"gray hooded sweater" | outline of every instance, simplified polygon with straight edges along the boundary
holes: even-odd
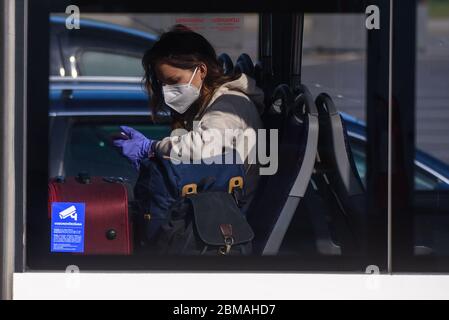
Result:
[[[202,115],[194,120],[198,121],[193,130],[188,132],[183,130],[179,135],[175,130],[170,137],[166,137],[156,144],[155,150],[158,154],[169,157],[173,156],[172,152],[179,156],[186,152],[190,152],[189,159],[200,159],[206,147],[208,151],[208,155],[215,156],[222,152],[222,147],[227,149],[236,147],[236,142],[226,138],[225,129],[239,129],[243,130],[252,129],[256,130],[263,127],[260,115],[263,109],[264,94],[262,90],[256,86],[255,80],[243,73],[238,79],[225,83],[217,89]],[[210,138],[211,128],[217,131],[224,136],[220,144],[216,149],[213,144],[219,141]],[[244,156],[246,161],[247,151]]]

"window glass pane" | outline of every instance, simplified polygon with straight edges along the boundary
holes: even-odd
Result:
[[[318,147],[319,161],[317,169],[312,175],[311,184],[293,219],[283,245],[286,254],[299,253],[306,256],[321,257],[341,256],[350,257],[355,260],[366,253],[364,245],[367,240],[366,225],[366,193],[365,189],[366,171],[366,127],[365,123],[366,105],[365,89],[367,76],[366,71],[367,48],[366,41],[366,29],[359,27],[364,25],[365,16],[360,14],[305,14],[301,80],[310,90],[314,99],[325,93],[331,98],[324,103],[317,103],[320,121]]]
[[[81,30],[61,33],[60,55],[65,67],[65,77],[50,77],[50,92],[51,102],[48,115],[50,124],[49,191],[55,184],[69,181],[63,200],[49,199],[49,210],[55,202],[85,203],[88,209],[95,208],[95,194],[79,196],[74,190],[90,181],[85,174],[97,178],[124,178],[128,185],[127,195],[136,195],[142,171],[137,170],[124,155],[130,158],[148,154],[141,145],[129,145],[121,150],[113,145],[111,136],[121,131],[120,125],[130,127],[148,138],[159,140],[169,135],[172,127],[188,126],[193,115],[188,112],[183,115],[164,109],[153,120],[149,104],[148,97],[141,82],[128,77],[142,77],[141,57],[160,36],[176,24],[182,24],[204,36],[215,49],[217,54],[226,53],[236,67],[236,76],[249,78],[240,86],[255,83],[265,90],[266,105],[252,98],[261,96],[260,91],[252,85],[247,88],[237,88],[238,94],[232,95],[240,98],[242,91],[253,91],[246,94],[255,104],[254,114],[262,116],[254,121],[258,127],[268,127],[272,121],[280,123],[276,128],[280,137],[275,154],[269,151],[271,162],[276,157],[276,171],[268,177],[258,176],[264,170],[259,170],[251,177],[248,169],[241,174],[245,179],[245,187],[254,182],[254,202],[240,201],[244,193],[234,192],[231,200],[238,213],[242,213],[254,233],[246,238],[253,250],[250,258],[269,268],[270,257],[283,261],[292,269],[365,272],[365,258],[372,253],[367,249],[368,235],[373,232],[367,218],[367,180],[370,176],[367,155],[366,94],[365,89],[369,76],[366,69],[368,54],[365,14],[305,14],[304,35],[290,31],[292,23],[300,30],[302,14],[298,14],[295,21],[283,21],[284,14],[272,14],[273,22],[273,42],[271,62],[266,56],[259,57],[259,30],[261,19],[258,14],[222,13],[180,14],[82,14]],[[143,257],[144,266],[154,267],[152,258],[157,251],[153,228],[166,217],[173,218],[179,213],[188,215],[188,220],[193,218],[190,206],[174,206],[159,216],[156,210],[171,198],[168,191],[156,201],[149,200],[153,194],[141,192],[139,197],[127,198],[119,214],[131,221],[124,233],[132,247],[129,251],[112,251],[114,255],[132,255],[121,260],[126,267],[129,260],[132,266]],[[86,250],[79,255],[48,251],[49,235],[35,232],[37,239],[42,239],[43,251],[52,263],[86,261],[102,269],[104,255],[110,255],[115,242],[108,242],[95,252],[96,245],[112,235],[104,231],[94,233],[95,227],[86,225]],[[312,98],[288,113],[270,111],[271,90],[281,83],[287,83],[294,98],[309,97],[308,91],[302,96],[292,88],[291,66],[290,53],[293,47],[303,48],[296,58],[301,61],[301,83],[309,89]],[[186,260],[192,268],[208,267],[207,257],[196,257],[208,252],[213,257],[231,250],[241,250],[231,233],[239,229],[222,224],[210,233],[227,242],[217,248],[216,239],[199,239],[198,244],[206,243],[199,252],[192,249],[194,257],[176,258],[173,267],[183,267]],[[204,192],[221,173],[208,176],[197,184],[197,191]],[[179,175],[161,174],[161,188],[153,188],[154,193],[163,192],[169,178],[180,180]],[[424,188],[430,188],[433,181],[421,175],[418,183]],[[226,206],[215,205],[207,217],[212,217]],[[174,188],[180,204],[179,194],[195,190]],[[156,169],[144,184],[153,183],[152,177],[159,177]],[[234,266],[244,268],[259,267],[257,263]],[[52,15],[50,23],[59,23],[60,15]],[[383,256],[370,262],[384,266]],[[302,43],[290,43],[294,33]],[[379,256],[386,250],[375,243]],[[245,115],[237,123],[250,124]],[[384,221],[375,221],[378,228],[385,227]],[[89,210],[90,219],[95,219],[95,212]],[[172,256],[163,256],[161,260],[171,261]],[[204,236],[197,229],[193,237]],[[226,194],[229,189],[228,181],[224,181]],[[226,123],[226,115],[219,114],[224,120],[218,124]],[[154,40],[147,40],[148,34],[155,35]],[[319,115],[314,112],[316,98]],[[94,240],[88,236],[93,234],[99,237]],[[120,268],[115,264],[104,268]],[[260,42],[269,42],[261,35]],[[203,258],[206,264],[197,264]],[[222,263],[233,264],[231,259]],[[170,223],[166,228],[177,227]]]
[[[121,131],[120,126],[127,126],[154,140],[160,140],[170,134],[170,115],[163,110],[157,120],[151,118],[147,96],[142,94],[145,89],[139,81],[121,77],[143,77],[143,70],[141,61],[144,53],[162,33],[181,23],[204,36],[216,50],[217,54],[227,53],[234,64],[241,54],[245,53],[256,62],[258,57],[258,14],[219,14],[128,14],[116,15],[86,14],[82,16],[81,29],[75,32],[62,30],[60,52],[52,37],[52,49],[62,56],[68,67],[67,74],[64,79],[50,77],[50,94],[52,99],[50,107],[50,178],[61,176],[70,182],[78,181],[87,173],[89,177],[112,178],[124,178],[127,184],[128,212],[120,211],[122,217],[128,214],[132,223],[128,234],[135,234],[137,239],[128,239],[134,246],[133,254],[141,254],[146,235],[144,214],[151,216],[154,212],[145,206],[147,199],[140,198],[138,205],[131,197],[140,173],[112,142],[111,136]],[[109,252],[91,250],[101,244],[101,236],[96,241],[86,240],[86,255],[103,255]],[[77,184],[64,194],[66,202],[75,201]],[[52,15],[50,23],[59,25],[63,22],[60,15]],[[76,200],[85,203],[88,208],[92,208],[92,202],[84,196]],[[86,76],[100,76],[105,78],[83,78]],[[148,35],[155,35],[154,40],[148,41]],[[162,203],[169,196],[159,199]],[[94,232],[90,228],[85,234]],[[95,213],[89,213],[92,220]]]
[[[331,96],[338,110],[365,122],[366,52],[367,35],[366,29],[359,27],[365,24],[365,15],[357,14],[306,14],[304,24],[304,42],[303,46],[302,77],[303,81],[315,96],[324,91]]]
[[[417,36],[416,103],[416,143],[415,176],[415,195],[414,199],[415,211],[415,242],[415,254],[421,256],[433,256],[448,257],[449,253],[449,130],[448,122],[449,118],[449,0],[430,0],[428,1],[420,1],[417,8]]]

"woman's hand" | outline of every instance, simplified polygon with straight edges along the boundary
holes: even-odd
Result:
[[[149,157],[151,151],[152,153],[152,147],[156,140],[149,139],[142,134],[138,131],[130,127],[124,126],[119,127],[125,135],[123,138],[118,138],[114,139],[113,143],[116,147],[120,148],[123,155],[132,163],[136,170],[140,170],[140,164],[142,160]]]

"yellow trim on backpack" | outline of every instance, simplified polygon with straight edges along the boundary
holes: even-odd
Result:
[[[243,178],[240,176],[236,177],[234,177],[229,180],[229,184],[228,193],[232,193],[235,188],[239,188],[243,189]]]
[[[182,195],[183,197],[187,195],[194,194],[198,193],[197,192],[197,184],[193,184],[188,184],[183,186],[182,191]]]

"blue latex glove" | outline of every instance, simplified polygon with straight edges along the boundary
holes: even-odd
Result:
[[[143,159],[148,158],[153,150],[152,148],[156,140],[149,139],[142,134],[138,131],[130,127],[126,126],[120,126],[120,128],[125,135],[123,139],[118,138],[113,141],[113,145],[121,149],[123,155],[132,163],[136,170],[140,170],[140,164]]]

